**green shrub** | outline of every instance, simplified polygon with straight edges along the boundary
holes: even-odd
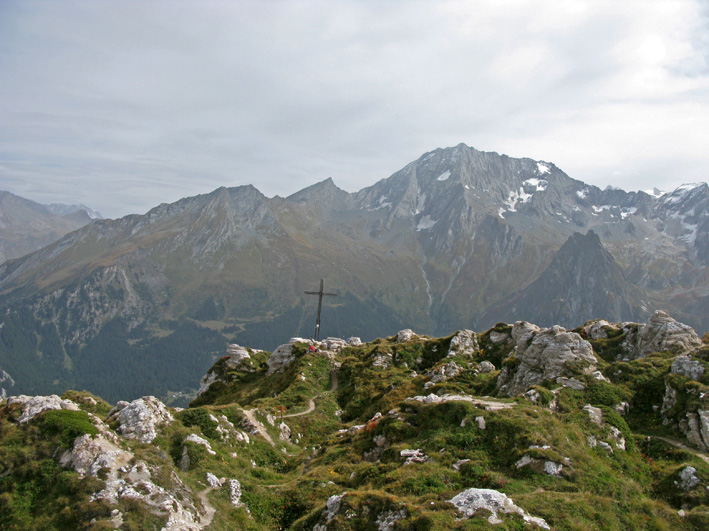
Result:
[[[211,439],[219,439],[220,437],[216,429],[218,424],[211,419],[209,411],[202,408],[190,408],[182,411],[176,414],[176,418],[182,422],[186,427],[197,426],[201,429],[203,435]]]
[[[594,406],[612,406],[628,399],[628,394],[619,387],[609,383],[601,381],[588,386],[585,391],[584,396],[587,402]]]
[[[71,447],[75,439],[80,436],[86,434],[94,435],[98,433],[97,429],[91,421],[87,413],[83,411],[61,410],[49,410],[42,414],[38,426],[42,433],[51,436],[58,436],[62,445],[66,447]]]

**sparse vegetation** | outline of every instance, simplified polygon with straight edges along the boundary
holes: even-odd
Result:
[[[266,375],[267,353],[257,353],[239,370],[228,369],[224,359],[213,366],[224,380],[192,403],[194,407],[175,413],[176,421],[163,427],[152,445],[128,442],[136,458],[153,468],[153,480],[165,488],[175,488],[178,480],[194,493],[205,492],[206,473],[240,480],[243,506],[231,505],[227,486],[209,491],[207,500],[216,511],[209,529],[304,530],[322,524],[337,530],[375,529],[387,517],[401,530],[486,529],[490,512],[484,511],[463,520],[448,501],[469,487],[499,490],[534,517],[543,518],[552,529],[704,529],[709,523],[709,464],[694,453],[672,445],[679,432],[663,424],[660,409],[667,384],[678,390],[677,414],[704,407],[705,384],[669,372],[673,355],[660,352],[639,360],[619,361],[609,355],[599,363],[606,380],[589,375],[578,377],[585,388],[576,390],[550,381],[532,387],[535,400],[491,398],[501,368],[516,369],[516,359],[504,337],[510,327],[502,324],[480,336],[480,352],[448,357],[451,338],[420,338],[397,344],[395,336],[333,353],[307,353],[304,344],[295,348],[295,361],[282,372]],[[19,410],[0,406],[0,526],[9,529],[149,529],[166,523],[138,500],[123,499],[115,506],[89,497],[102,488],[105,476],[81,478],[58,465],[58,454],[71,446],[76,436],[97,433],[88,413],[104,416],[110,406],[89,393],[67,392],[63,397],[79,404],[82,411],[49,410],[27,424],[17,425]],[[218,427],[225,417],[238,430],[246,430],[245,410],[249,410],[274,443],[252,430],[249,444],[226,435]],[[412,396],[456,394],[479,399],[424,403]],[[519,515],[499,515],[503,521],[496,529],[529,529]],[[688,489],[677,488],[686,467],[692,467],[699,482]],[[460,371],[432,384],[431,377],[453,361]],[[115,508],[124,515],[123,525],[112,527],[107,522]],[[585,409],[586,404],[599,409],[603,420],[597,424]],[[193,433],[209,441],[212,453],[203,444],[185,439]],[[491,361],[497,369],[480,373],[480,362]],[[332,496],[342,496],[336,509],[327,506]],[[291,434],[281,439],[281,421]],[[405,465],[408,456],[419,456]]]

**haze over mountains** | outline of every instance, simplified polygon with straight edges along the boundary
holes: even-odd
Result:
[[[18,196],[6,191],[0,191],[0,263],[13,258],[18,258],[52,243],[66,234],[89,223],[95,219],[101,219],[101,214],[83,205],[67,205],[58,203],[47,205],[43,205]]]
[[[485,329],[500,321],[526,320],[545,327],[556,323],[571,329],[598,315],[614,321],[642,320],[661,308],[701,332],[709,330],[709,189],[706,183],[687,185],[660,196],[595,187],[573,179],[551,163],[481,152],[462,144],[429,152],[386,179],[355,193],[343,192],[330,178],[285,198],[267,198],[252,186],[220,189],[116,220],[97,220],[33,254],[0,265],[0,309],[3,327],[0,368],[11,374],[20,392],[43,393],[83,387],[109,400],[192,388],[227,341],[270,350],[294,335],[310,334],[316,303],[303,294],[325,279],[326,289],[340,295],[325,307],[323,334],[371,339],[403,327],[442,336],[463,328]]]

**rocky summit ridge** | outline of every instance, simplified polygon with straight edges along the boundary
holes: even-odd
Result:
[[[188,409],[170,408],[152,395],[111,405],[91,393],[69,391],[60,396],[12,396],[0,402],[0,523],[3,529],[115,529],[210,530],[233,529],[355,530],[532,529],[707,529],[709,518],[709,333],[700,338],[691,327],[658,310],[645,323],[592,320],[574,329],[538,326],[529,322],[500,323],[483,332],[462,329],[447,337],[431,337],[408,329],[366,343],[355,337],[314,342],[296,337],[270,352],[232,344],[204,376],[199,394]]]
[[[525,320],[543,326],[575,327],[600,315],[614,322],[646,320],[660,307],[699,331],[709,330],[709,185],[687,185],[660,196],[595,187],[571,178],[553,163],[484,152],[462,145],[430,151],[387,178],[352,194],[338,188],[330,178],[287,197],[266,197],[253,186],[227,188],[157,206],[145,214],[113,220],[97,220],[30,255],[0,264],[0,367],[15,383],[6,393],[60,393],[71,387],[97,392],[114,401],[148,394],[166,397],[197,391],[197,376],[205,372],[227,342],[273,350],[288,337],[310,335],[317,302],[302,292],[314,289],[322,278],[338,298],[326,301],[324,328],[341,337],[363,334],[366,341],[406,326],[434,336],[465,328],[484,329],[500,321]],[[160,380],[150,376],[167,365],[171,368]]]

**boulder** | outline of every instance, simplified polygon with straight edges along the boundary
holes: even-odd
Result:
[[[480,363],[480,370],[479,368],[480,373],[487,373],[492,372],[496,370],[495,365],[490,362],[486,360],[485,360]]]
[[[521,516],[526,524],[531,524],[546,529],[551,529],[544,519],[530,516],[522,509],[514,504],[514,502],[503,493],[492,489],[486,489],[470,488],[460,493],[447,502],[454,504],[458,512],[466,518],[471,518],[478,510],[485,510],[491,513],[487,520],[491,524],[498,524],[503,522],[498,516],[498,513],[517,514]]]
[[[705,374],[705,369],[699,361],[686,355],[681,355],[676,357],[671,366],[670,372],[674,374],[680,374],[692,380],[698,381]]]
[[[440,366],[436,368],[431,370],[428,374],[431,379],[429,383],[436,384],[444,381],[448,379],[456,376],[461,373],[462,368],[453,361],[451,361],[448,363]]]
[[[681,470],[678,476],[680,478],[673,483],[685,491],[689,491],[700,483],[700,479],[695,475],[697,471],[694,467],[688,466]]]
[[[516,362],[503,368],[497,380],[497,389],[500,394],[515,396],[526,391],[530,387],[549,380],[554,381],[560,376],[567,377],[573,376],[581,372],[591,372],[595,370],[597,361],[590,344],[575,332],[569,332],[558,326],[546,329],[542,329],[525,322],[518,322],[513,326],[512,337],[516,344],[514,357]]]
[[[411,329],[406,329],[399,331],[397,334],[397,342],[405,342],[413,339],[419,337],[418,335],[414,333]]]
[[[339,338],[329,337],[320,343],[323,350],[334,351],[340,351],[347,346],[347,342]]]
[[[480,349],[476,333],[471,330],[462,330],[457,332],[457,333],[451,340],[449,348],[448,357],[458,355],[460,356],[471,357]]]
[[[655,352],[669,351],[679,355],[685,355],[699,348],[702,344],[701,340],[694,330],[690,326],[676,321],[665,312],[657,310],[647,323],[635,326],[630,324],[624,324],[624,329],[626,336],[622,346],[626,354],[625,360],[644,358],[649,354]]]
[[[157,428],[161,425],[169,423],[174,420],[172,416],[163,403],[154,396],[145,396],[132,402],[117,412],[118,420],[120,424],[118,429],[123,436],[127,438],[140,440],[141,442],[150,443],[157,437]]]

